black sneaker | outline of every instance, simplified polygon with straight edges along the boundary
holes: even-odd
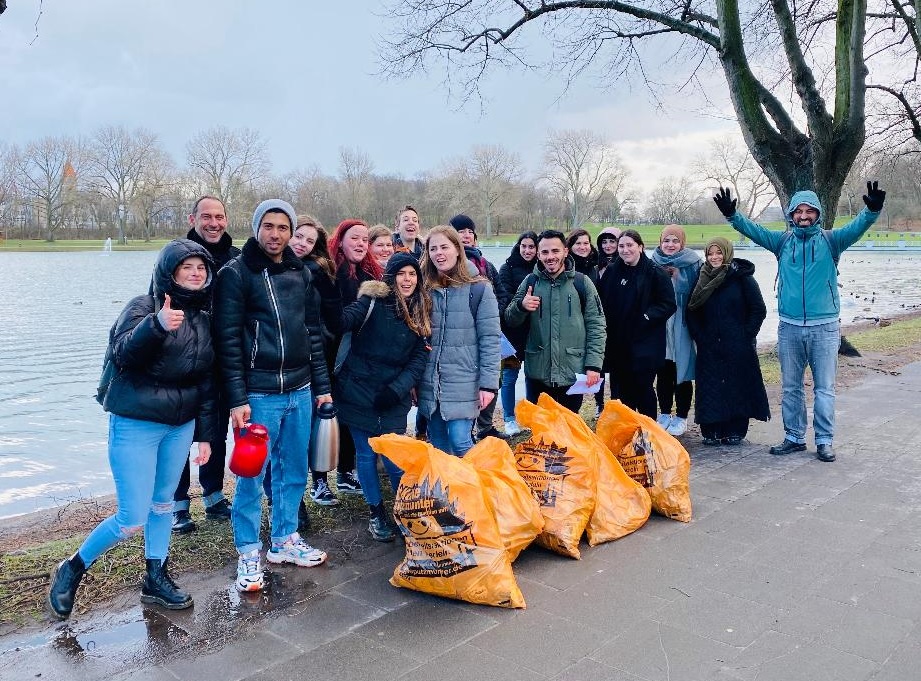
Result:
[[[349,471],[344,473],[338,473],[337,490],[340,494],[355,495],[362,495],[362,487],[354,471]]]
[[[739,436],[732,436],[728,437],[722,438],[721,442],[723,445],[736,446],[740,445],[743,438]]]
[[[705,446],[717,446],[720,444],[720,440],[716,438],[712,437],[704,437],[702,441]]]
[[[804,451],[807,449],[806,444],[797,443],[787,439],[786,438],[783,442],[770,448],[770,453],[773,455],[785,455],[796,452]]]
[[[189,510],[177,510],[173,514],[172,532],[178,534],[185,534],[190,533],[196,530],[196,526],[190,515]]]
[[[476,438],[477,441],[480,441],[487,437],[494,437],[498,438],[502,440],[509,440],[509,435],[498,430],[494,425],[489,428],[484,430],[477,433]]]
[[[219,501],[205,508],[205,514],[207,519],[212,520],[230,520],[231,516],[231,503],[226,499],[220,499]]]
[[[314,480],[310,493],[311,497],[316,504],[324,506],[337,506],[340,502],[332,492],[329,488],[327,480],[322,478],[318,478]]]
[[[835,461],[836,457],[831,444],[818,444],[817,449],[816,457],[819,461],[826,462],[831,462]]]

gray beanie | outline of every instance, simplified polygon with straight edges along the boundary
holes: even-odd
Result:
[[[280,199],[271,199],[261,202],[256,208],[253,216],[252,227],[254,236],[258,237],[259,226],[265,214],[271,210],[281,210],[289,217],[292,234],[297,224],[296,211],[288,202]]]

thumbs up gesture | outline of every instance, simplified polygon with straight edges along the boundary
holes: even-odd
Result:
[[[533,286],[529,286],[525,295],[522,300],[522,307],[526,310],[530,312],[536,311],[539,307],[540,303],[540,297],[533,295]]]
[[[169,332],[174,331],[180,327],[184,320],[184,311],[171,308],[171,298],[169,294],[165,294],[165,298],[163,306],[157,314],[158,320],[163,329]]]

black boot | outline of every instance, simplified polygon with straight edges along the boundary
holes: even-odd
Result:
[[[374,540],[382,542],[392,542],[395,538],[394,532],[387,521],[383,501],[375,506],[370,506],[370,516],[368,528],[369,532]]]
[[[144,603],[153,603],[158,604],[168,609],[180,610],[190,607],[193,603],[192,597],[178,588],[166,572],[165,562],[158,559],[146,559],[146,566],[147,571],[142,584],[142,591],[140,600]]]
[[[78,552],[58,564],[51,574],[49,592],[47,598],[47,602],[54,616],[62,620],[67,619],[71,614],[75,600],[75,595],[81,580],[87,569]]]

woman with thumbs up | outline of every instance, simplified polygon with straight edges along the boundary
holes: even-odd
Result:
[[[212,257],[202,246],[184,238],[169,242],[159,254],[149,295],[137,296],[127,304],[110,332],[108,354],[115,366],[114,378],[100,390],[103,407],[109,414],[109,460],[116,488],[117,511],[94,529],[74,555],[60,563],[53,572],[47,601],[54,615],[62,620],[70,616],[79,582],[89,566],[110,548],[144,529],[146,572],[142,585],[141,601],[179,610],[193,605],[191,596],[178,588],[166,571],[172,519],[172,497],[193,441],[199,442],[194,462],[200,465],[210,457],[210,442],[219,436],[212,373],[214,358],[210,327],[211,287],[214,277]]]

